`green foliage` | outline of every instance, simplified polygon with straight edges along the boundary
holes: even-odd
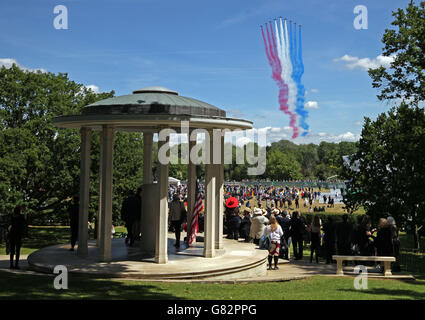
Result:
[[[57,223],[67,223],[68,219],[66,211],[68,200],[79,191],[80,157],[80,134],[78,130],[66,129],[59,129],[52,124],[52,117],[80,113],[83,107],[98,100],[112,97],[114,92],[96,94],[82,85],[69,80],[66,74],[36,73],[23,71],[15,65],[8,69],[0,68],[0,213],[9,214],[15,205],[20,204],[27,205],[30,223],[49,223],[50,219]],[[119,222],[119,212],[123,198],[137,189],[142,184],[143,152],[143,142],[141,134],[116,132],[114,144],[114,182],[113,217],[114,223]],[[91,195],[89,217],[92,218],[98,212],[99,192],[99,134],[95,132],[92,136],[90,190]]]
[[[267,158],[269,158],[272,151],[277,150],[280,152],[280,156],[282,156],[282,166],[287,159],[286,155],[290,155],[291,161],[294,165],[293,169],[299,166],[301,175],[295,174],[297,169],[291,171],[293,174],[290,179],[296,179],[327,180],[329,177],[339,175],[343,167],[342,156],[346,155],[350,155],[356,152],[357,148],[357,143],[353,142],[343,142],[337,143],[321,142],[320,145],[311,144],[305,145],[297,145],[287,140],[283,140],[273,143],[267,149]],[[274,179],[268,174],[270,171],[266,171],[265,178]]]
[[[425,216],[425,195],[423,191],[423,184],[425,180],[425,166],[421,150],[425,149],[425,113],[423,109],[416,107],[409,107],[403,102],[397,109],[393,108],[388,113],[379,115],[376,121],[372,121],[367,117],[363,128],[358,151],[351,159],[352,164],[356,161],[360,161],[360,171],[345,170],[344,174],[347,178],[352,180],[352,188],[358,191],[348,200],[353,203],[362,204],[375,221],[389,212],[401,225],[410,222],[415,226],[423,223]]]
[[[268,152],[267,156],[267,160],[266,173],[267,177],[272,180],[297,180],[302,179],[301,167],[295,156],[289,153],[285,153],[277,149],[275,149]]]
[[[7,70],[4,66],[0,70],[0,203],[0,213],[9,213],[16,204],[23,204],[27,206],[30,214],[40,213],[50,210],[63,208],[63,201],[78,191],[80,134],[74,130],[58,129],[54,127],[51,120],[55,116],[80,113],[82,107],[98,100],[113,96],[113,92],[98,94],[92,92],[82,85],[69,80],[66,74],[38,73],[24,71],[14,65]]]
[[[301,215],[304,219],[305,222],[309,227],[313,221],[315,215],[319,216],[323,224],[327,222],[329,217],[332,218],[333,222],[336,223],[342,222],[342,217],[343,213],[337,213],[331,212],[333,213],[321,212],[316,212],[306,213],[305,212],[301,213]],[[358,214],[354,214],[352,215],[348,215],[348,221],[354,225],[360,223],[361,220],[364,215]]]
[[[378,96],[379,100],[392,99],[404,99],[416,102],[423,101],[425,97],[425,34],[425,1],[421,1],[419,5],[412,0],[406,9],[399,9],[392,14],[395,19],[392,24],[397,29],[386,29],[385,33],[382,40],[384,44],[383,55],[387,57],[392,56],[396,56],[389,70],[384,67],[369,70],[369,74],[373,81],[373,88],[381,88],[381,92]]]

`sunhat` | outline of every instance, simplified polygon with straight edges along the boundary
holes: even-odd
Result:
[[[239,201],[234,197],[231,197],[227,199],[226,203],[226,207],[229,208],[234,208],[238,206],[239,205]]]
[[[259,208],[255,208],[254,211],[254,215],[262,215],[263,213],[263,211]]]

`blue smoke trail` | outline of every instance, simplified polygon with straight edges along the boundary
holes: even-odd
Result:
[[[301,27],[299,30],[298,47],[297,44],[297,28],[298,27],[294,26],[294,32],[291,32],[291,44],[293,44],[293,50],[291,50],[291,59],[293,62],[294,67],[292,77],[297,85],[297,96],[296,107],[295,111],[300,115],[299,126],[305,130],[301,136],[305,136],[308,134],[309,126],[306,122],[306,118],[308,117],[308,111],[304,109],[305,99],[305,89],[301,81],[302,76],[304,72],[304,67],[302,57],[302,46]]]

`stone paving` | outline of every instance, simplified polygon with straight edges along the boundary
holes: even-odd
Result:
[[[133,248],[126,247],[123,239],[113,239],[112,261],[108,263],[97,262],[97,248],[94,241],[89,241],[89,257],[85,259],[78,258],[76,251],[72,252],[68,251],[69,244],[58,245],[44,248],[32,254],[29,259],[33,270],[51,274],[55,265],[61,264],[67,266],[69,271],[97,277],[122,278],[129,280],[188,282],[208,282],[231,283],[288,281],[303,279],[316,275],[336,277],[336,264],[310,263],[305,260],[296,261],[279,260],[279,270],[266,270],[266,263],[267,251],[258,249],[254,244],[224,239],[225,250],[218,250],[215,258],[202,258],[202,242],[188,249],[183,246],[179,251],[173,246],[174,240],[170,236],[169,241],[169,263],[161,265],[154,263],[153,258],[145,258],[140,256],[137,247]],[[0,269],[15,273],[30,274],[43,274],[30,270],[27,255],[22,255],[20,261],[21,270],[9,270],[9,256],[0,255]],[[385,278],[372,267],[368,267],[368,276],[375,278]],[[399,273],[385,279],[415,279],[410,275]],[[353,270],[354,266],[346,266],[344,270],[344,276],[356,276]]]

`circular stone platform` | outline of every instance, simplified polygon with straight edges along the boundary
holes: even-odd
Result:
[[[175,250],[173,236],[169,233],[168,244],[168,264],[156,264],[153,258],[146,258],[142,256],[136,242],[135,247],[126,247],[124,239],[118,238],[112,239],[112,262],[98,262],[98,249],[95,241],[89,241],[88,256],[85,260],[77,255],[77,251],[69,251],[70,245],[64,244],[47,247],[39,250],[28,256],[28,264],[30,270],[47,273],[52,273],[56,265],[63,265],[67,267],[69,274],[82,274],[102,278],[122,278],[156,280],[236,280],[266,276],[267,251],[258,249],[254,244],[233,240],[223,239],[224,249],[216,251],[216,258],[203,258],[203,243],[198,243],[188,249],[182,244],[180,250]]]

